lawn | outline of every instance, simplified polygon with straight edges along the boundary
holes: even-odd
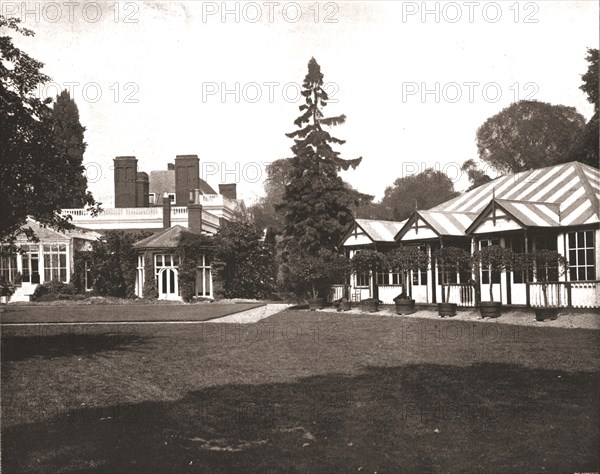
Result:
[[[178,473],[193,472],[229,473],[466,472],[598,472],[598,449],[600,331],[466,322],[287,311],[252,325],[210,323],[194,325],[46,326],[2,327],[2,472]]]
[[[0,313],[0,323],[38,323],[59,322],[63,323],[84,322],[124,322],[157,321],[204,321],[221,317],[261,306],[261,303],[233,303],[229,304],[213,303],[203,303],[190,305],[176,304],[146,305],[71,305],[67,306],[49,305],[17,305],[5,307],[5,312]]]

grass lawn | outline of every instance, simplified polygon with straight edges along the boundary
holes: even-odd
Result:
[[[176,304],[146,305],[74,305],[70,306],[40,305],[31,306],[19,305],[5,307],[6,312],[0,313],[0,322],[7,323],[78,322],[124,322],[147,321],[204,321],[221,317],[261,306],[261,303],[243,303],[237,304],[206,303],[189,305]]]
[[[598,472],[598,451],[600,331],[434,320],[288,311],[252,324],[155,325],[2,327],[2,472],[178,473],[195,472],[227,473],[470,472]],[[95,307],[96,311],[113,311],[111,307]],[[162,306],[145,311],[171,311]]]

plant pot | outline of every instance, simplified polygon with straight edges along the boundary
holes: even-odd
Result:
[[[545,307],[543,308],[535,308],[536,321],[553,320],[557,320],[559,308]]]
[[[452,317],[456,315],[456,312],[457,304],[453,303],[438,303],[438,313],[440,317]]]
[[[482,319],[488,317],[493,318],[497,318],[500,316],[501,302],[480,302],[479,306],[480,312]]]
[[[351,308],[351,304],[348,300],[348,302],[341,302],[339,308],[340,311],[349,311]]]
[[[361,308],[363,312],[374,312],[378,311],[379,302],[375,301],[364,301],[362,302],[361,303]]]
[[[312,312],[319,309],[323,309],[324,305],[324,298],[318,298],[314,299],[308,299],[309,308]]]
[[[411,299],[399,299],[395,301],[396,313],[399,315],[407,314],[411,314],[415,312],[415,300]]]

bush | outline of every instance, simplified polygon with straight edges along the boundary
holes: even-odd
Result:
[[[75,286],[71,283],[66,284],[58,280],[52,280],[36,287],[32,299],[35,301],[50,301],[56,299],[68,299],[77,293]]]

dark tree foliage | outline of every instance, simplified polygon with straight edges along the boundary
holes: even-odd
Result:
[[[263,299],[271,296],[275,288],[275,280],[276,274],[274,245],[263,240],[263,232],[250,221],[241,219],[224,222],[214,238],[214,258],[212,264],[212,268],[222,296],[228,298],[252,298]]]
[[[477,131],[476,142],[480,159],[490,164],[493,168],[502,173],[514,173],[560,163],[570,156],[570,151],[585,127],[585,119],[575,108],[535,101],[521,101],[512,104],[487,120]]]
[[[587,94],[589,102],[593,104],[595,112],[598,112],[599,108],[599,86],[600,88],[599,80],[600,76],[599,63],[599,49],[588,49],[586,59],[588,62],[588,69],[582,77],[583,84],[579,87],[583,92]]]
[[[70,165],[64,154],[57,149],[52,124],[52,111],[49,106],[51,99],[41,100],[35,96],[38,85],[48,82],[49,78],[41,72],[43,64],[15,46],[10,36],[3,34],[0,38],[0,181],[0,239],[14,241],[29,214],[43,225],[48,225],[58,230],[73,227],[69,219],[59,214],[64,195],[64,183],[75,182],[81,174],[81,170]],[[33,36],[33,31],[19,27],[20,20],[16,18],[6,18],[0,14],[0,28],[27,36]],[[86,197],[89,204],[93,204],[89,193]]]
[[[58,154],[66,159],[68,166],[72,168],[71,179],[62,182],[63,190],[63,199],[58,203],[62,208],[80,208],[94,200],[87,194],[87,179],[84,173],[83,157],[86,147],[84,140],[85,127],[81,125],[79,118],[79,112],[74,100],[70,96],[66,89],[57,97],[52,110],[51,117],[52,128],[55,140],[55,147]]]
[[[461,168],[461,171],[467,173],[468,178],[471,184],[467,191],[474,189],[492,180],[492,178],[479,168],[478,164],[472,159],[469,159],[464,162]]]
[[[313,57],[308,64],[308,72],[304,80],[302,94],[306,101],[299,108],[303,114],[293,122],[299,129],[286,135],[294,140],[294,144],[291,148],[293,156],[290,160],[290,171],[281,204],[275,207],[282,212],[284,220],[283,239],[284,248],[292,240],[297,242],[299,250],[313,256],[321,249],[336,249],[340,239],[353,218],[352,208],[360,202],[362,195],[348,186],[338,174],[342,170],[354,168],[360,164],[362,158],[347,160],[341,158],[339,153],[332,148],[332,144],[341,145],[346,141],[335,138],[323,128],[343,124],[347,118],[343,115],[325,118],[322,110],[327,105],[328,97],[323,87],[323,75],[317,62]]]
[[[599,108],[598,95],[600,70],[599,69],[599,53],[598,49],[588,49],[588,54],[586,58],[589,64],[587,72],[582,77],[583,84],[579,88],[588,95],[588,101],[594,105],[594,114],[585,126],[572,149],[571,153],[567,161],[578,161],[596,167],[600,167],[599,149],[600,145],[599,140],[600,131],[599,124]]]
[[[93,292],[101,296],[107,296],[135,298],[135,285],[137,262],[137,254],[132,244],[153,234],[151,232],[127,233],[120,231],[108,231],[102,240],[93,243],[92,250],[81,256],[87,260],[93,282]],[[83,271],[83,265],[76,265],[76,269]],[[81,276],[76,276],[74,281],[82,281]]]
[[[287,183],[288,183],[291,165],[291,160],[287,159],[279,159],[269,164],[266,168],[267,177],[264,184],[265,196],[250,208],[255,224],[259,229],[269,229],[270,232],[278,234],[282,232],[284,225],[284,221],[282,213],[277,211],[276,207],[281,204]]]
[[[365,218],[374,218],[400,221],[409,217],[415,209],[425,210],[451,199],[459,194],[454,189],[453,181],[443,172],[429,168],[418,174],[399,178],[395,180],[392,186],[386,188],[384,196],[381,201],[370,208],[366,207],[358,210],[358,216]]]

